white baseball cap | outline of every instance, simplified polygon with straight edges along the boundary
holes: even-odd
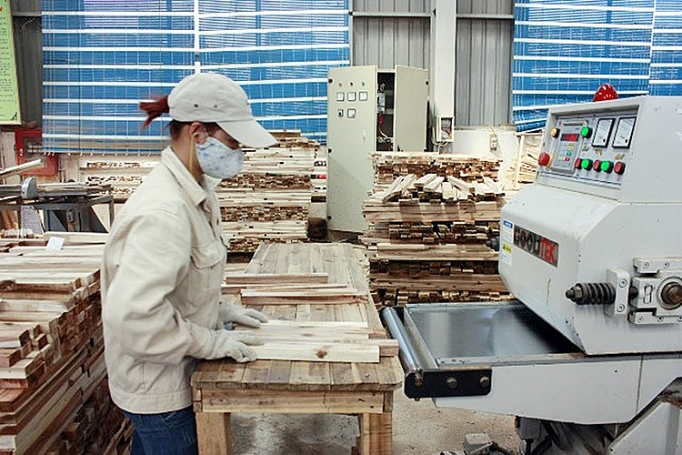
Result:
[[[197,121],[209,123],[216,123],[226,132],[237,141],[249,147],[260,148],[271,146],[279,142],[254,119],[248,101],[247,95],[238,84],[228,77],[215,73],[196,73],[185,78],[177,84],[168,97],[169,113],[174,120],[184,122],[190,122]]]

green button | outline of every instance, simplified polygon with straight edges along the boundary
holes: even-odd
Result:
[[[592,166],[592,161],[588,159],[583,159],[581,162],[581,167],[583,170],[587,170],[591,168]]]
[[[601,169],[603,172],[610,173],[613,169],[613,163],[609,161],[605,161],[601,163]]]
[[[585,126],[584,128],[583,126],[580,133],[582,137],[586,138],[590,136],[592,132],[592,129],[589,127]]]

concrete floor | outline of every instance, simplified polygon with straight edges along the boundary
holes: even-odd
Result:
[[[495,443],[517,455],[520,441],[515,432],[513,417],[449,408],[436,408],[431,400],[414,401],[409,399],[400,390],[395,393],[393,420],[393,455],[431,455],[446,451],[461,450],[465,435],[471,433],[487,433]],[[232,418],[233,450],[235,455],[349,455],[358,435],[358,425],[356,416],[338,415],[252,414],[234,414]]]

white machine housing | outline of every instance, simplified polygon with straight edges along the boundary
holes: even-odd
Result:
[[[682,167],[682,97],[655,97],[644,96],[623,99],[550,108],[535,184],[524,187],[502,210],[499,269],[501,276],[512,294],[587,354],[666,353],[682,351],[682,305],[673,304],[661,294],[672,287],[677,291],[682,280],[682,189],[680,182]],[[577,304],[565,295],[576,283],[609,283],[616,292],[615,302],[608,304]],[[678,301],[679,293],[672,292],[673,300]]]

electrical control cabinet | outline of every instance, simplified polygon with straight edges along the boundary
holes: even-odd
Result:
[[[362,205],[372,189],[375,178],[370,154],[375,151],[423,151],[426,147],[428,72],[422,69],[398,66],[393,70],[380,70],[373,66],[333,67],[328,74],[328,129],[327,133],[328,163],[327,200],[328,224],[330,230],[358,233],[363,232],[367,226],[362,214]]]

